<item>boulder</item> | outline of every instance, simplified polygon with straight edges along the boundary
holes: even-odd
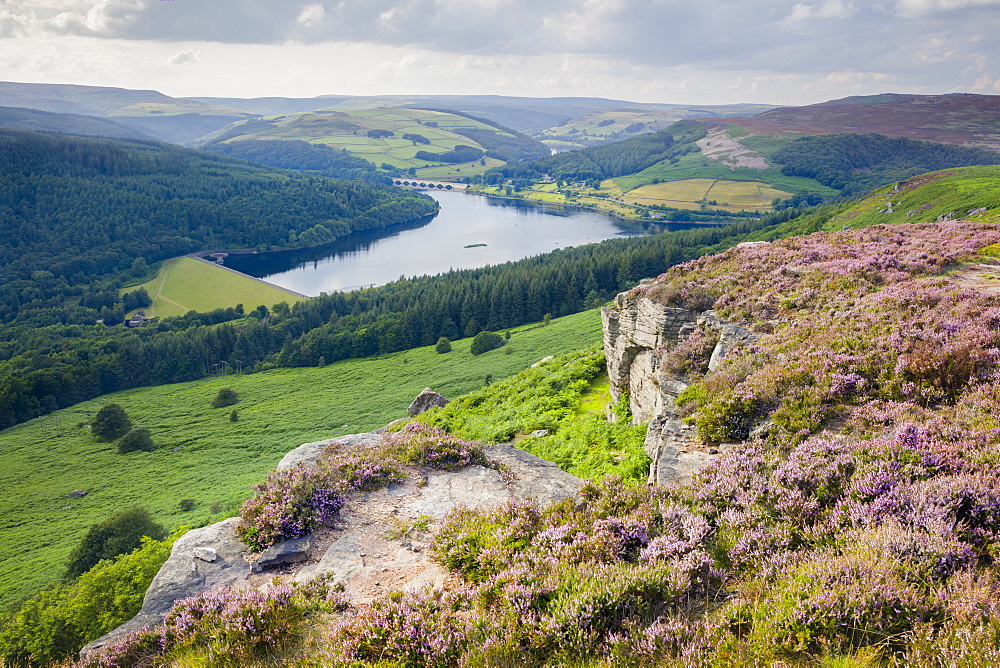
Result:
[[[444,407],[449,402],[443,396],[433,391],[428,387],[423,390],[412,402],[407,410],[408,416],[413,417],[434,407]]]

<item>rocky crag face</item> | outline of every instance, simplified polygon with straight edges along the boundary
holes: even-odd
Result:
[[[682,422],[677,403],[678,395],[689,387],[688,377],[666,372],[661,365],[663,353],[685,342],[696,331],[706,333],[714,340],[707,367],[710,372],[716,370],[727,352],[756,339],[757,335],[741,325],[721,320],[712,310],[701,311],[685,308],[666,306],[637,290],[618,294],[613,305],[603,307],[604,345],[613,403],[627,395],[633,424],[648,424],[645,449],[651,460],[648,483],[664,485],[683,481],[709,464],[714,457],[731,448],[730,444],[706,445],[696,437],[696,428]],[[641,286],[649,285],[652,281],[644,281]]]

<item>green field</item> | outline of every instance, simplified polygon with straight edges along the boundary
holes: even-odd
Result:
[[[697,209],[705,202],[716,201],[710,206],[731,211],[750,210],[771,210],[773,198],[790,198],[791,193],[778,190],[758,181],[734,181],[718,179],[699,179],[682,180],[642,186],[627,193],[624,198],[627,203],[650,205],[660,204],[677,208]]]
[[[838,192],[810,178],[783,175],[778,169],[772,168],[761,170],[739,167],[734,169],[722,164],[710,161],[699,153],[692,153],[679,157],[675,162],[661,161],[638,173],[615,178],[615,182],[626,192],[657,181],[675,181],[698,178],[719,179],[737,181],[759,181],[781,190],[793,193],[809,191],[819,193],[825,196],[834,196]]]
[[[422,150],[434,153],[445,152],[461,145],[483,148],[475,141],[450,130],[456,128],[472,128],[491,131],[502,135],[511,136],[483,123],[453,114],[416,109],[376,109],[352,111],[324,111],[277,115],[265,118],[273,125],[226,140],[230,142],[251,139],[300,140],[346,150],[379,166],[385,163],[401,169],[415,168],[419,177],[444,179],[480,174],[490,168],[505,163],[488,157],[483,165],[480,161],[454,165],[437,163],[416,158],[415,154]],[[394,132],[395,137],[373,138],[365,136],[369,130],[386,130]],[[401,137],[405,134],[418,134],[429,140],[430,144],[417,144]]]
[[[371,430],[405,414],[412,397],[428,385],[451,399],[483,386],[488,373],[496,380],[510,375],[547,356],[595,345],[602,338],[599,312],[593,310],[553,321],[549,326],[527,326],[511,330],[510,355],[503,348],[475,357],[469,353],[470,339],[455,342],[452,353],[439,355],[430,347],[374,358],[344,361],[317,368],[280,369],[249,375],[215,377],[193,382],[127,391],[77,405],[0,432],[0,546],[0,603],[8,603],[60,579],[67,554],[92,524],[133,503],[147,506],[161,523],[171,529],[183,524],[200,525],[226,517],[287,451],[300,444],[341,434]],[[150,428],[157,450],[119,455],[114,445],[96,442],[84,425],[105,401],[123,405],[136,427]],[[209,404],[221,387],[233,387],[240,395],[238,422],[230,422],[230,409],[212,409]],[[195,499],[195,509],[185,513],[178,508],[180,499]],[[71,500],[67,495],[77,489],[88,490],[87,496]]]
[[[219,308],[234,307],[242,302],[245,310],[249,311],[261,305],[269,307],[283,301],[290,304],[303,298],[276,287],[190,257],[179,257],[163,262],[155,278],[141,285],[153,299],[153,306],[143,309],[148,317],[166,317],[183,315],[189,311],[207,312]],[[135,290],[135,285],[123,291]]]

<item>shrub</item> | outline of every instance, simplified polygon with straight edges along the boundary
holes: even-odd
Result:
[[[904,634],[922,623],[935,619],[939,613],[930,599],[916,586],[909,583],[887,563],[883,563],[874,555],[854,555],[838,556],[817,554],[781,581],[764,600],[756,602],[748,612],[738,602],[734,607],[741,612],[732,619],[737,624],[747,622],[746,611],[755,624],[749,641],[766,652],[769,647],[786,654],[824,650],[844,651],[866,646],[901,642]]]
[[[91,430],[94,436],[102,441],[112,441],[126,434],[131,427],[131,422],[123,408],[119,404],[109,403],[101,407],[91,422]]]
[[[435,346],[435,351],[440,354],[448,353],[452,351],[452,346],[450,340],[445,336],[440,337]]]
[[[144,536],[160,541],[166,534],[163,527],[155,522],[147,509],[139,506],[126,509],[103,521],[92,526],[81,541],[70,554],[67,569],[67,577],[74,578],[80,576],[100,561],[130,552],[141,545]]]
[[[233,409],[230,414],[229,418],[231,422],[236,422],[239,420],[239,416],[238,411],[237,409]]]
[[[123,436],[118,445],[118,449],[119,453],[124,454],[135,451],[149,451],[153,449],[154,445],[152,440],[150,431],[147,429],[133,429]]]
[[[472,355],[479,355],[484,353],[501,347],[505,345],[505,341],[501,335],[494,332],[482,331],[475,335],[471,344],[470,351]]]
[[[196,504],[195,500],[190,498],[186,498],[179,501],[178,505],[180,510],[183,512],[189,512],[194,508]]]
[[[213,408],[217,408],[226,407],[234,405],[238,402],[238,395],[236,391],[231,388],[226,387],[219,390],[218,393],[211,403]]]
[[[368,459],[356,456],[350,456],[345,460],[334,464],[335,469],[343,476],[343,480],[349,488],[360,491],[373,491],[394,483],[401,483],[405,478],[402,472],[388,462],[375,462]]]

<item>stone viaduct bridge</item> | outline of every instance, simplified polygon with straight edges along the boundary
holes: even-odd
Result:
[[[393,178],[393,184],[397,186],[428,190],[463,191],[468,187],[469,184],[439,181],[432,181],[416,178]]]

